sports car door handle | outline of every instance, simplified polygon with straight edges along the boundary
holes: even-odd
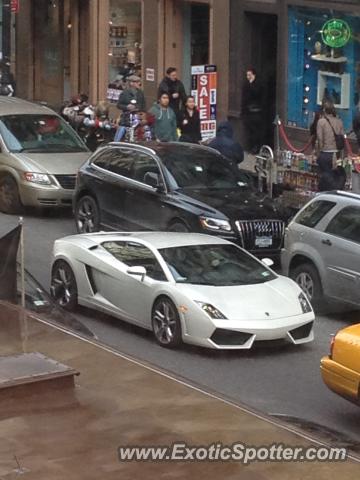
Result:
[[[332,242],[328,239],[324,240],[322,240],[322,244],[329,246],[332,246]]]

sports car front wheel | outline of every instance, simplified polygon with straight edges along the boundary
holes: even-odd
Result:
[[[160,297],[155,302],[152,313],[152,326],[154,335],[156,340],[161,346],[169,348],[175,348],[181,343],[182,339],[181,325],[179,315],[176,307],[170,299],[166,297]]]
[[[62,260],[56,262],[52,270],[51,287],[51,295],[59,306],[69,311],[73,311],[76,309],[78,296],[77,286],[75,276],[69,264]]]

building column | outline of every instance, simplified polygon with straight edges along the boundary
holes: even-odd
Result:
[[[34,46],[34,41],[32,29],[32,11],[33,3],[27,0],[22,0],[20,3],[20,9],[16,19],[16,64],[15,68],[16,90],[17,97],[32,99],[34,91],[34,54],[33,50]]]
[[[230,33],[230,0],[222,0],[219,2],[213,0],[211,5],[210,18],[210,63],[216,64],[218,75],[217,100],[217,117],[218,121],[227,118],[229,107],[229,64],[230,60],[229,55]]]
[[[163,55],[164,41],[164,1],[152,0],[143,0],[142,5],[142,67],[143,87],[146,99],[146,103],[148,110],[156,99],[157,95],[157,87],[163,75],[164,63]]]

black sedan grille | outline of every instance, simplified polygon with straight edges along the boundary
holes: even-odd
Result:
[[[255,250],[259,251],[260,250],[281,250],[285,229],[285,223],[280,220],[250,220],[248,221],[236,221],[235,224],[240,237],[241,243],[244,248],[251,251]]]
[[[58,182],[62,188],[70,190],[74,190],[75,189],[76,181],[76,175],[55,175],[55,177]]]

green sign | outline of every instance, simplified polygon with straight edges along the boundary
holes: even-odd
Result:
[[[328,46],[332,48],[340,48],[345,46],[349,41],[351,37],[351,31],[350,27],[346,21],[339,19],[332,19],[327,21],[324,25],[322,29],[322,38],[324,43]]]

